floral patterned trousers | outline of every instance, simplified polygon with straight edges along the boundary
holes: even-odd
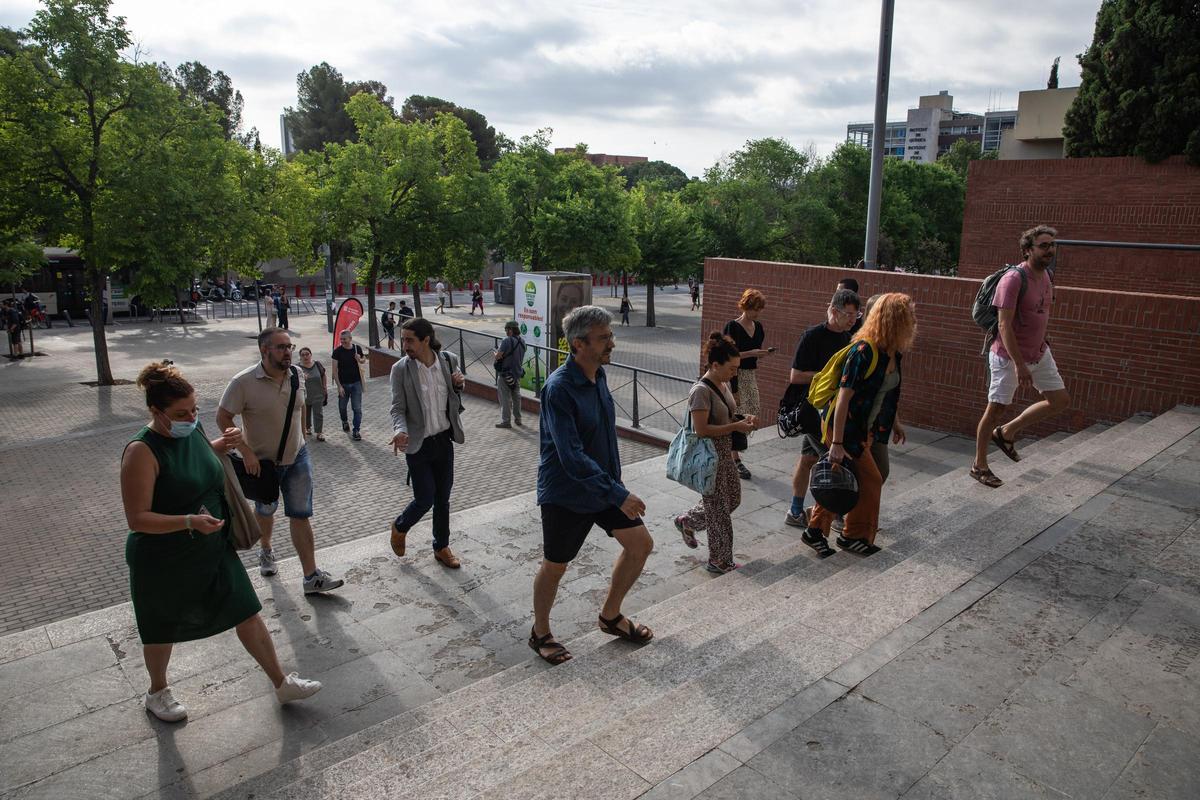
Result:
[[[726,567],[733,563],[733,529],[731,515],[741,503],[741,485],[732,454],[730,435],[712,438],[718,455],[716,479],[713,491],[703,496],[698,504],[684,514],[683,524],[695,531],[706,531],[711,563]]]

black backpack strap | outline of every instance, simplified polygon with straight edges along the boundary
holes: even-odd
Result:
[[[702,377],[701,380],[708,388],[718,396],[730,411],[731,417],[736,415],[736,407],[730,406],[726,397],[713,382],[706,378]]]
[[[299,386],[299,376],[296,367],[289,367],[290,381],[290,396],[283,429],[277,453],[276,464],[281,464],[284,453],[292,419]]]

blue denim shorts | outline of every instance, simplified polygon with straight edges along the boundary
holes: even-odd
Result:
[[[307,519],[313,515],[313,491],[312,468],[306,446],[302,446],[292,464],[284,466],[276,466],[281,495],[283,499],[285,517],[297,519]],[[255,501],[255,512],[262,516],[273,516],[278,508],[279,503],[277,499],[275,503],[265,504]]]

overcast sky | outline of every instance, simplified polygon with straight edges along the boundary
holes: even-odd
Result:
[[[550,3],[461,0],[450,2],[359,0],[337,3],[313,0],[247,3],[228,0],[115,0],[114,5],[149,58],[174,65],[195,59],[228,73],[245,98],[244,124],[258,127],[266,144],[279,146],[279,113],[296,102],[296,74],[326,60],[350,80],[373,79],[386,83],[398,106],[411,94],[435,95],[481,111],[496,128],[515,139],[542,127],[552,127],[556,147],[586,142],[592,152],[642,155],[674,163],[695,176],[749,139],[776,135],[826,154],[844,138],[846,122],[872,119],[880,11],[879,0],[773,0]],[[982,112],[991,108],[1015,108],[1019,90],[1044,88],[1052,60],[1061,55],[1060,86],[1078,85],[1077,55],[1089,44],[1099,0],[897,0],[889,117],[902,119],[920,95],[949,90],[959,110]],[[0,0],[0,25],[23,28],[39,6],[30,0]]]

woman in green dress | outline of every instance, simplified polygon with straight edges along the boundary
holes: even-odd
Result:
[[[148,364],[136,381],[143,390],[152,419],[125,448],[121,468],[122,499],[130,530],[126,544],[132,600],[151,684],[144,700],[147,710],[166,722],[185,719],[187,709],[172,696],[167,680],[167,669],[174,643],[200,639],[234,628],[239,639],[272,681],[280,703],[312,696],[322,684],[283,673],[268,631],[260,615],[261,606],[235,550],[231,536],[223,467],[217,455],[241,444],[241,430],[232,427],[209,443],[197,423],[198,412],[194,388],[170,362]]]

